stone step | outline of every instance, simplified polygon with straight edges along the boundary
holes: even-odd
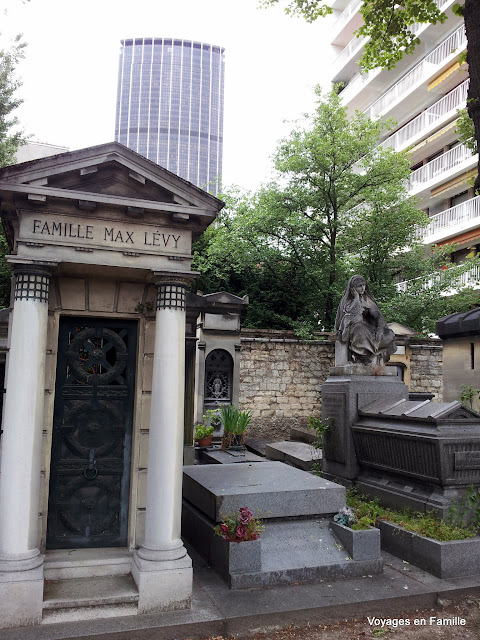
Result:
[[[314,447],[310,444],[304,442],[284,441],[272,443],[266,445],[266,457],[270,460],[274,460],[286,463],[305,471],[310,471],[315,463],[320,463],[322,459],[322,450]]]
[[[97,549],[75,549],[47,551],[44,564],[44,572],[45,580],[59,580],[130,574],[131,570],[132,554],[125,548],[99,548]]]
[[[301,427],[297,426],[290,429],[290,440],[304,442],[309,444],[313,444],[317,439],[317,435],[313,429],[309,429],[305,427]]]
[[[71,578],[63,580],[46,580],[44,588],[43,617],[44,624],[114,616],[135,615],[137,611],[138,590],[131,574],[118,576],[103,576],[91,578]]]

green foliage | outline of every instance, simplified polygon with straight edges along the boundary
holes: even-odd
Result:
[[[388,521],[403,527],[407,530],[431,538],[441,541],[459,540],[474,537],[477,529],[471,526],[467,527],[441,520],[432,513],[421,513],[408,510],[399,511],[382,507],[378,499],[370,500],[364,496],[360,495],[354,490],[347,490],[347,505],[353,510],[358,524],[375,526],[376,521],[380,519]]]
[[[454,244],[442,247],[433,247],[430,253],[419,247],[405,254],[402,272],[403,276],[409,283],[405,291],[395,290],[390,296],[388,288],[382,290],[374,289],[379,306],[387,322],[395,321],[425,334],[434,332],[436,320],[452,313],[465,311],[479,304],[480,300],[479,290],[475,288],[476,280],[471,276],[468,287],[461,282],[466,273],[478,268],[480,264],[480,257],[469,258],[462,265],[453,265],[450,260],[455,248]]]
[[[314,430],[316,435],[316,439],[313,445],[316,448],[323,448],[323,437],[325,432],[331,428],[331,418],[324,419],[316,417],[310,416],[307,422],[307,429]]]
[[[232,435],[243,435],[245,432],[251,421],[251,413],[249,410],[241,411],[233,405],[222,405],[219,410],[218,417],[223,427],[225,433]]]
[[[389,2],[385,0],[364,0],[360,10],[363,17],[364,24],[357,30],[356,35],[371,38],[364,45],[363,53],[360,64],[365,72],[376,67],[391,69],[407,54],[411,54],[420,41],[411,29],[415,23],[443,23],[448,17],[440,11],[435,0],[405,0],[401,3]],[[331,7],[320,0],[287,0],[286,13],[303,17],[308,23],[332,13]],[[283,0],[261,0],[260,5],[266,7],[281,3],[284,4]],[[457,3],[456,10],[459,16],[462,9]]]
[[[292,0],[289,5],[285,9],[285,14],[303,17],[308,22],[312,22],[320,17],[324,17],[332,13],[332,8],[326,4],[322,3],[317,0]],[[260,0],[260,6],[265,7],[269,7],[278,3],[280,0]]]
[[[461,387],[461,394],[459,399],[463,404],[473,410],[473,404],[475,399],[480,399],[480,389],[473,388],[473,385],[467,385],[463,384]]]
[[[456,129],[459,136],[459,141],[472,151],[472,153],[477,153],[478,144],[475,138],[474,125],[470,117],[466,108],[465,109],[457,110],[459,116],[456,122]],[[474,101],[470,100],[467,102],[471,103]]]
[[[214,426],[207,426],[204,424],[197,424],[195,428],[195,439],[198,440],[206,438],[212,435],[214,431]]]
[[[462,499],[457,502],[452,501],[449,511],[447,520],[450,524],[454,524],[463,527],[470,527],[477,531],[480,531],[480,488],[473,485],[470,485]]]
[[[417,23],[443,23],[448,17],[440,11],[435,0],[405,0],[400,5],[380,0],[365,0],[360,10],[363,16],[364,24],[357,30],[356,35],[371,38],[365,45],[360,64],[365,71],[379,67],[391,69],[406,55],[411,54],[420,42],[419,38],[412,31],[413,25]]]
[[[219,410],[219,418],[220,422],[223,427],[225,433],[231,434],[235,434],[239,415],[239,411],[235,406],[231,405],[222,405]]]
[[[255,193],[242,193],[237,189],[224,197],[227,204],[215,228],[210,230],[195,248],[194,268],[201,272],[200,289],[210,291],[225,288],[238,295],[248,293],[251,301],[244,326],[268,326],[272,328],[296,328],[304,336],[311,336],[314,331],[332,328],[337,304],[354,269],[366,274],[374,289],[382,287],[400,267],[404,259],[401,249],[414,243],[414,224],[424,223],[424,217],[406,197],[404,183],[409,174],[409,162],[405,156],[378,147],[379,135],[389,124],[372,121],[359,111],[349,119],[336,90],[323,97],[317,88],[318,101],[315,112],[297,124],[290,136],[280,142],[275,157],[278,181],[264,186]]]
[[[18,130],[18,118],[12,114],[23,101],[16,96],[16,93],[21,83],[16,77],[16,68],[18,63],[24,56],[25,43],[21,41],[22,36],[18,35],[10,47],[0,49],[0,167],[6,166],[14,163],[15,159],[15,154],[19,146],[26,142],[23,132]]]

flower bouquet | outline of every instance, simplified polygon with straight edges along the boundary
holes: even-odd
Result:
[[[233,514],[228,514],[223,517],[223,522],[216,526],[214,530],[215,534],[223,537],[228,542],[240,542],[256,540],[260,537],[260,534],[264,529],[261,519],[254,517],[252,512],[246,507],[241,507],[237,513]]]

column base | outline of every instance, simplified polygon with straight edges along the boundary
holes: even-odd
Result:
[[[0,628],[6,628],[28,626],[40,624],[42,617],[44,581],[43,570],[43,556],[40,556],[40,566],[28,569],[20,568],[24,561],[19,561],[18,568],[13,567],[14,562],[8,562],[9,571],[0,570]],[[0,562],[2,570],[4,564]]]
[[[186,552],[183,557],[170,560],[151,560],[140,557],[139,553],[135,552],[132,564],[132,574],[139,591],[138,613],[147,613],[185,609],[190,608],[192,595],[193,571],[191,559]]]

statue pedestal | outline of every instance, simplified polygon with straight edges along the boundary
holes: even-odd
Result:
[[[400,379],[393,375],[375,375],[374,367],[365,366],[357,364],[348,364],[330,369],[330,375],[322,386],[322,419],[330,419],[330,426],[324,435],[323,460],[322,464],[324,477],[331,479],[345,480],[347,485],[357,477],[360,471],[355,452],[351,426],[358,420],[358,410],[380,399],[395,402],[401,400],[408,399],[408,388]]]

